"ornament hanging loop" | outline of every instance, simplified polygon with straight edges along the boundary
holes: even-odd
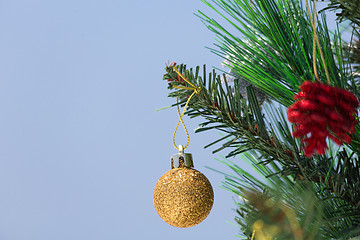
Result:
[[[191,153],[184,153],[184,147],[181,145],[179,145],[178,150],[179,148],[179,152],[176,154],[171,155],[171,169],[175,168],[184,167],[192,168],[194,167],[192,155]]]
[[[179,145],[178,150],[179,148],[179,153],[184,153],[184,147],[181,145]]]
[[[182,152],[188,147],[189,143],[189,135],[186,127],[184,122],[183,121],[183,117],[187,108],[188,105],[191,99],[195,94],[199,94],[201,90],[201,88],[197,87],[187,80],[178,70],[175,66],[173,68],[176,73],[187,83],[192,87],[180,86],[174,86],[174,88],[189,90],[193,90],[193,93],[189,96],[187,101],[185,105],[182,113],[180,113],[179,104],[179,95],[177,98],[177,109],[179,116],[179,120],[174,132],[173,137],[173,145],[175,148],[176,149],[180,151],[180,148],[178,148],[175,142],[176,133],[178,128],[180,124],[181,123],[185,131],[187,138],[187,143],[184,148],[183,146]],[[182,148],[182,145],[179,145],[179,147],[181,146]]]

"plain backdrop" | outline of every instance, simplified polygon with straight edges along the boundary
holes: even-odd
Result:
[[[173,108],[157,112],[155,110],[173,104],[175,99],[169,99],[166,81],[162,80],[166,62],[186,63],[191,67],[207,64],[209,71],[212,66],[219,67],[222,60],[204,47],[213,47],[215,37],[194,14],[199,8],[213,17],[218,17],[199,0],[147,1],[90,0],[0,0],[0,240],[123,240],[154,239],[161,240],[208,239],[234,239],[240,228],[234,225],[234,195],[220,188],[223,176],[210,170],[205,165],[221,171],[230,172],[228,168],[214,159],[225,153],[211,154],[211,150],[202,148],[220,136],[215,132],[193,134],[201,119],[184,119],[190,133],[190,146],[187,150],[193,154],[196,168],[205,174],[213,185],[215,196],[213,210],[203,223],[188,229],[178,229],[163,222],[154,209],[152,201],[153,188],[160,176],[170,169],[170,155],[177,152],[172,145],[172,135],[178,120],[177,110]],[[177,139],[178,144],[187,140],[180,127]],[[236,158],[237,164],[243,165],[241,158]]]

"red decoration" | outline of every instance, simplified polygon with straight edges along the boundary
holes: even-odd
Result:
[[[297,102],[288,108],[288,120],[296,125],[292,136],[300,138],[304,144],[305,156],[310,157],[315,153],[324,154],[328,147],[326,141],[327,136],[340,146],[343,142],[350,143],[352,138],[349,136],[355,132],[355,126],[357,122],[355,118],[359,104],[357,98],[349,91],[317,82],[305,81],[300,87],[301,91],[293,97]]]

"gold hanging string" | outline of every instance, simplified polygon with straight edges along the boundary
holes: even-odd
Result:
[[[187,143],[185,147],[183,148],[184,150],[188,147],[189,143],[189,135],[184,122],[183,121],[183,117],[185,113],[187,107],[191,99],[195,94],[199,94],[201,90],[201,88],[199,87],[197,87],[188,81],[178,70],[174,65],[173,70],[187,83],[192,87],[180,86],[172,86],[175,88],[189,90],[193,90],[193,93],[189,96],[187,101],[185,105],[182,113],[180,113],[178,98],[179,100],[179,95],[177,98],[177,109],[179,116],[179,120],[175,129],[173,136],[173,145],[178,151],[179,149],[175,142],[176,132],[181,122],[183,126],[187,137]]]
[[[324,57],[319,40],[317,34],[316,27],[317,15],[317,11],[316,6],[317,0],[313,0],[314,2],[313,6],[314,16],[312,19],[310,9],[308,2],[308,0],[306,0],[306,6],[309,16],[310,20],[312,24],[313,34],[313,65],[314,73],[316,81],[320,82],[320,80],[317,72],[316,57],[316,43],[318,46],[321,58],[322,61],[324,66],[325,72],[329,86],[331,83],[327,67],[325,61]]]
[[[316,27],[316,7],[315,0],[314,1],[314,18],[312,19],[310,11],[308,6],[307,5],[307,9],[309,13],[310,20],[312,25],[313,33],[313,66],[315,78],[319,83],[320,81],[317,71],[317,67],[316,60],[317,59],[316,54],[316,44],[317,44],[316,40],[317,36]],[[307,3],[307,0],[306,1]],[[320,47],[319,48],[320,50]]]

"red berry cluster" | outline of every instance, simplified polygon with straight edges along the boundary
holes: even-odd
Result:
[[[350,143],[352,138],[348,135],[355,133],[355,126],[357,122],[355,118],[359,104],[357,98],[349,91],[317,82],[305,81],[300,87],[301,91],[293,97],[297,102],[288,108],[288,120],[296,125],[292,136],[300,138],[304,144],[305,156],[310,157],[315,153],[324,154],[328,147],[325,139],[328,137],[341,146],[344,142]]]

